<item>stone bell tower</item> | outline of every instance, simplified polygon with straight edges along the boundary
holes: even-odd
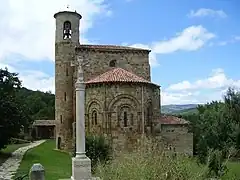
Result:
[[[67,150],[72,148],[73,139],[72,132],[72,125],[74,117],[73,110],[73,92],[74,94],[73,77],[74,70],[70,63],[75,59],[75,47],[79,45],[79,31],[81,15],[76,12],[70,11],[61,11],[55,14],[54,17],[56,20],[55,43],[55,109],[56,131],[56,149],[63,149]]]

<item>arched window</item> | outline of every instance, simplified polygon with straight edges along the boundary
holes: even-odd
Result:
[[[64,98],[65,102],[67,100],[67,96],[65,91],[64,93]]]
[[[93,111],[92,116],[92,125],[97,125],[97,111]]]
[[[116,67],[116,60],[112,60],[109,62],[109,66],[112,67]]]
[[[63,39],[71,39],[72,30],[71,29],[71,23],[69,21],[65,21],[63,25]]]
[[[127,118],[127,112],[125,110],[123,115],[124,117],[123,116],[124,122],[124,127],[127,127],[127,123],[128,119],[127,120],[128,116]]]

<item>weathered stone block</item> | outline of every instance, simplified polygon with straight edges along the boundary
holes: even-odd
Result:
[[[44,168],[40,163],[36,163],[35,165],[34,163],[30,170],[29,175],[29,179],[32,180],[45,180],[45,172]]]
[[[71,179],[74,180],[87,180],[92,179],[91,170],[91,161],[88,157],[82,158],[74,158],[76,157],[72,158],[72,175]]]

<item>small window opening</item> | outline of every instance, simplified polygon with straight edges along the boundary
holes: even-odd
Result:
[[[127,116],[127,112],[125,110],[124,115],[124,127],[127,127],[127,119],[128,121]]]
[[[68,68],[66,68],[66,76],[68,76],[69,75],[68,70]]]
[[[111,62],[110,60],[109,66],[112,67],[116,67],[116,60],[112,60]]]
[[[60,123],[62,124],[63,123],[62,116],[61,114],[60,116]]]
[[[71,27],[71,23],[69,21],[65,21],[67,22],[64,22],[63,27],[63,39],[71,39],[72,32]]]
[[[93,111],[92,116],[92,125],[97,125],[97,112],[95,111]]]
[[[67,96],[65,91],[64,93],[64,98],[65,102],[67,100]]]

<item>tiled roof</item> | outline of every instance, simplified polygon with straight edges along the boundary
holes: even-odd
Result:
[[[54,120],[36,120],[33,122],[33,126],[54,126],[56,123],[56,121]]]
[[[160,123],[163,124],[188,124],[189,122],[184,119],[169,115],[162,115],[160,118]]]
[[[143,78],[136,75],[121,68],[114,68],[86,82],[86,84],[102,83],[113,82],[129,82],[144,83],[148,83],[150,84],[151,82],[146,80]]]
[[[145,49],[132,47],[125,46],[113,45],[95,45],[85,44],[82,44],[76,48],[80,48],[93,49],[100,49],[115,50],[129,50],[142,51],[146,51],[150,52],[150,50],[149,49]]]

